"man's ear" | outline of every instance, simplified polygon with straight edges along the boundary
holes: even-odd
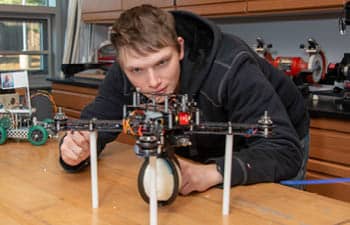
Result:
[[[177,36],[177,40],[180,46],[180,60],[182,60],[184,56],[184,39],[183,38],[179,36],[178,38]]]

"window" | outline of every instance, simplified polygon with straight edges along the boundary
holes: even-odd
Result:
[[[53,31],[57,32],[62,29],[55,27],[56,23],[60,20],[59,14],[57,13],[56,0],[0,0],[0,71],[19,70],[28,70],[29,76],[42,75],[49,76],[53,76],[57,62],[52,55],[63,48],[57,44],[53,45]]]
[[[34,6],[42,6],[55,7],[56,5],[56,0],[0,0],[0,4],[17,5]]]
[[[48,48],[47,21],[43,20],[13,19],[14,20],[0,20],[0,32],[4,38],[0,38],[0,48],[2,53],[0,56],[0,66],[1,70],[19,70],[23,69],[28,70],[32,74],[36,74],[40,73],[44,74],[48,74],[48,56],[49,52]]]

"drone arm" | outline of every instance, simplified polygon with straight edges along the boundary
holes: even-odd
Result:
[[[117,121],[109,120],[110,121],[102,120],[97,120],[93,119],[91,120],[70,120],[56,121],[59,125],[60,123],[59,130],[64,131],[83,131],[87,132],[90,131],[90,137],[94,131],[96,136],[99,135],[99,137],[95,143],[97,151],[97,156],[101,153],[104,148],[106,143],[102,142],[103,135],[108,135],[114,137],[110,134],[114,134],[122,131],[122,121],[116,120]],[[61,150],[60,153],[60,163],[65,170],[69,172],[76,172],[81,170],[86,167],[89,163],[89,158],[83,161],[76,166],[72,166],[65,163],[61,156]],[[65,134],[61,139],[59,145],[59,149],[60,149],[64,139],[67,134]],[[92,142],[90,138],[90,145]]]
[[[90,145],[94,143],[97,155],[98,157],[104,148],[106,143],[102,142],[102,138],[104,134],[110,135],[111,132],[115,133],[117,132],[121,132],[122,128],[121,121],[114,121],[96,120],[69,120],[63,121],[61,125],[59,120],[55,122],[60,124],[59,129],[62,131],[82,131],[90,133]],[[59,145],[59,152],[60,156],[59,161],[62,167],[68,172],[76,172],[80,171],[90,164],[90,158],[88,158],[77,165],[73,166],[66,163],[63,159],[61,155],[61,146],[67,134],[65,134],[61,139]],[[96,137],[99,135],[99,138],[93,142],[91,136],[93,132]]]
[[[113,64],[111,68],[108,71],[102,83],[99,88],[99,92],[93,102],[86,106],[83,110],[81,114],[81,119],[89,119],[94,118],[108,120],[121,120],[123,116],[123,105],[127,102],[132,102],[132,97],[131,93],[125,93],[130,89],[130,85],[118,64]],[[99,150],[103,149],[106,144],[116,139],[120,132],[99,132],[98,137],[98,146],[97,146]]]
[[[105,120],[122,120],[123,103],[121,102],[122,96],[116,96],[115,93],[111,93],[103,88],[101,88],[99,94],[92,103],[86,106],[83,110],[81,114],[81,119],[102,118]],[[98,131],[98,140],[97,147],[99,151],[102,151],[106,144],[116,139],[119,134],[121,130],[116,129],[114,128],[112,132],[110,131]],[[107,96],[114,96],[112,98]],[[110,87],[105,88],[108,90]]]

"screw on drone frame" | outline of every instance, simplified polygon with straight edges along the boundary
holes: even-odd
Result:
[[[61,129],[62,124],[64,126],[66,125],[66,121],[69,119],[67,117],[62,110],[62,107],[58,107],[58,111],[55,115],[54,117],[55,125],[56,125],[55,127],[56,131],[62,130]]]
[[[135,107],[140,104],[140,88],[136,88],[136,92],[133,92],[133,106]]]
[[[260,127],[263,131],[263,135],[266,139],[269,136],[272,128],[273,123],[271,119],[268,115],[268,111],[264,111],[264,115],[262,117],[258,122],[258,123]]]

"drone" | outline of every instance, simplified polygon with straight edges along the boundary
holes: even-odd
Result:
[[[233,136],[238,135],[248,137],[256,136],[267,138],[272,135],[273,123],[266,110],[263,116],[254,124],[247,124],[227,122],[205,122],[201,120],[201,112],[196,102],[186,94],[178,95],[174,94],[144,93],[141,97],[141,93],[137,90],[133,95],[132,105],[123,105],[123,116],[122,120],[99,120],[94,118],[89,120],[72,120],[67,118],[60,108],[54,119],[53,128],[56,132],[72,130],[90,131],[90,161],[92,192],[92,208],[98,208],[98,188],[97,165],[97,132],[122,132],[135,137],[136,143],[134,148],[136,155],[143,157],[144,161],[140,169],[138,177],[138,189],[141,196],[145,202],[149,203],[150,209],[150,225],[157,225],[157,207],[171,204],[176,198],[181,187],[181,178],[180,167],[174,153],[174,148],[191,146],[191,135],[198,134],[217,134],[226,135],[225,162],[223,200],[223,207],[222,211],[223,215],[227,215],[229,211],[232,153],[233,147]]]

